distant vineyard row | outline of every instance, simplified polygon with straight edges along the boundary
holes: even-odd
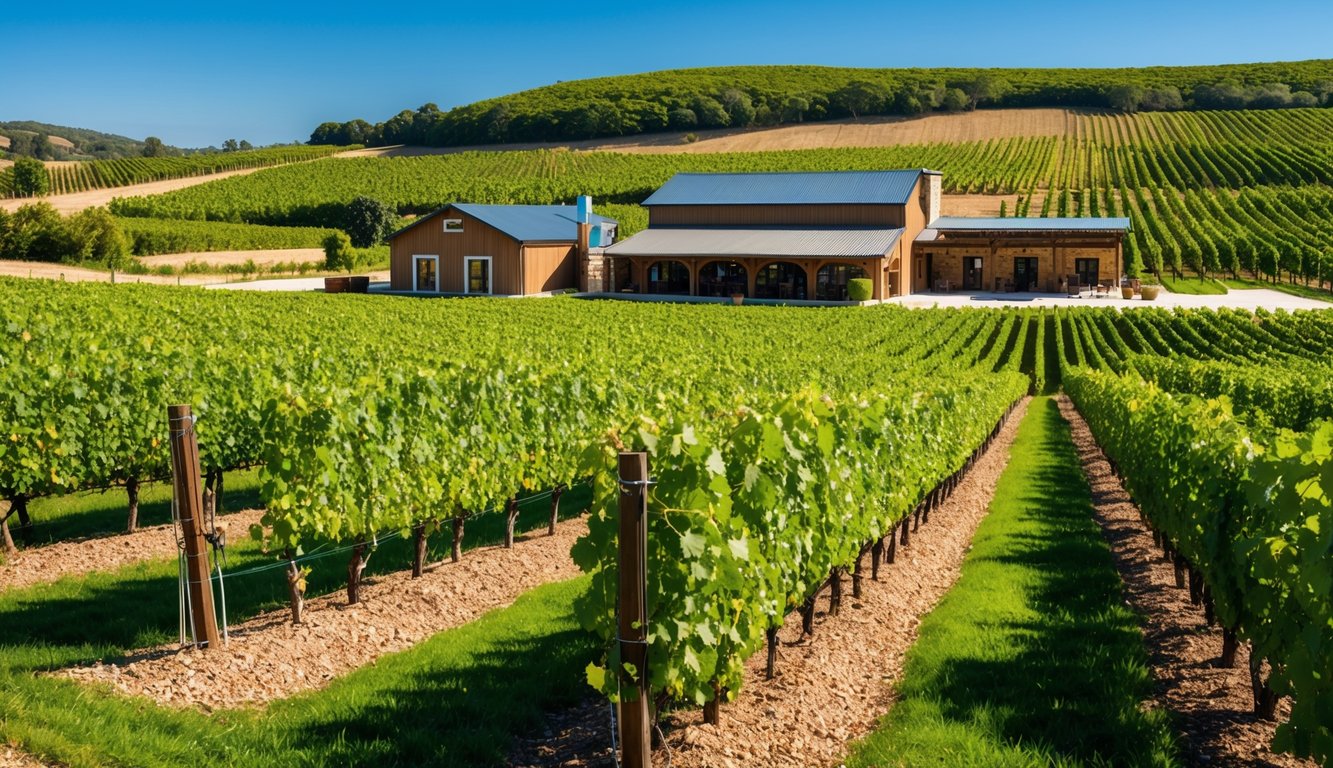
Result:
[[[149,158],[137,157],[92,161],[48,166],[49,194],[66,194],[96,189],[113,188],[155,181],[216,173],[224,171],[271,166],[325,157],[348,148],[324,146],[284,146],[250,151]],[[12,197],[12,170],[0,171],[0,196]]]

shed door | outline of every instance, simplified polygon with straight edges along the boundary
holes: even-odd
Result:
[[[414,256],[413,291],[438,292],[437,271],[438,257],[433,256]]]

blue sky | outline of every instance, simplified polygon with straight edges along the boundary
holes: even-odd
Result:
[[[32,119],[142,137],[151,134],[179,147],[217,145],[229,137],[258,144],[305,139],[318,122],[361,117],[375,122],[428,101],[448,107],[561,80],[695,66],[796,63],[847,66],[1127,66],[1224,63],[1333,57],[1333,2],[1100,2],[1093,0],[1050,2],[756,2],[529,2],[298,4],[219,1],[202,4],[35,2],[9,3],[0,22],[6,74],[0,86],[0,120]]]

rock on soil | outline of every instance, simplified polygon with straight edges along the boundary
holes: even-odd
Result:
[[[843,607],[838,617],[820,613],[813,637],[800,639],[800,614],[790,613],[780,634],[781,644],[775,680],[764,681],[766,654],[760,650],[747,663],[745,682],[735,701],[722,706],[720,726],[703,725],[700,711],[677,712],[668,719],[667,748],[656,749],[653,763],[666,765],[668,749],[672,768],[762,766],[799,768],[840,765],[850,741],[867,734],[893,703],[893,685],[901,676],[904,654],[915,640],[920,622],[955,582],[977,527],[988,511],[999,478],[1009,460],[1009,450],[1029,403],[1025,399],[1012,415],[990,450],[977,464],[948,501],[931,514],[930,521],[912,535],[908,548],[899,547],[895,564],[881,566],[879,582],[872,582],[867,561],[862,599],[852,599],[849,578],[844,582]],[[552,716],[543,732],[516,744],[510,762],[522,766],[612,766],[609,745],[609,711],[605,701],[590,700],[579,708]]]
[[[307,601],[302,625],[293,625],[287,610],[265,613],[230,629],[230,641],[224,648],[210,651],[182,650],[173,645],[137,652],[109,662],[64,670],[58,673],[81,681],[109,683],[123,693],[146,696],[164,704],[208,710],[258,704],[324,686],[337,677],[375,661],[380,656],[409,648],[441,631],[470,622],[486,612],[512,603],[520,594],[546,583],[576,577],[580,572],[568,556],[574,541],[588,529],[581,518],[560,523],[554,537],[542,532],[519,537],[514,548],[484,547],[465,552],[460,563],[445,562],[428,568],[421,579],[412,579],[407,571],[364,580],[358,605],[347,606],[345,591]]]
[[[68,575],[79,575],[91,572],[112,570],[134,563],[174,556],[177,551],[172,524],[141,528],[132,534],[120,534],[69,540],[30,549],[21,549],[18,555],[0,564],[0,592],[56,581]],[[247,536],[250,525],[259,523],[263,510],[247,510],[217,517],[219,528],[226,526],[233,540]]]
[[[1232,669],[1215,667],[1222,645],[1222,628],[1207,626],[1202,609],[1190,603],[1188,589],[1175,588],[1174,567],[1164,560],[1133,501],[1111,469],[1081,414],[1067,397],[1059,397],[1060,411],[1071,424],[1073,440],[1092,490],[1095,517],[1103,529],[1124,582],[1127,603],[1143,617],[1143,632],[1156,684],[1154,704],[1171,710],[1185,740],[1187,762],[1194,765],[1233,765],[1314,768],[1315,763],[1272,752],[1269,746],[1277,723],[1258,720],[1252,712],[1248,648],[1242,644]],[[1277,718],[1284,719],[1288,707],[1280,704]]]

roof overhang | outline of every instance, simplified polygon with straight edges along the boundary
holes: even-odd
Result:
[[[677,257],[848,258],[880,258],[892,250],[903,234],[903,228],[696,228],[668,228],[650,228],[605,249],[605,254],[615,257],[646,256],[667,258]]]

